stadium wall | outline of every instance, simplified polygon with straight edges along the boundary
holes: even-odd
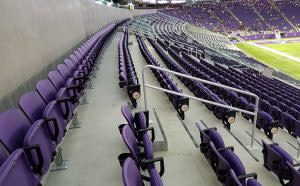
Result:
[[[17,106],[19,96],[28,91],[34,90],[36,82],[41,79],[47,78],[47,73],[51,70],[55,69],[57,64],[63,62],[63,59],[66,57],[88,37],[104,26],[117,19],[138,15],[156,12],[156,10],[137,10],[131,11],[97,4],[91,0],[30,0],[22,1],[0,0],[0,22],[1,26],[0,33],[0,54],[1,58],[0,69],[1,78],[0,79],[0,112],[7,108]]]

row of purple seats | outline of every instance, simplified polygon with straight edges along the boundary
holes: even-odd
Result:
[[[296,169],[295,167],[299,167],[300,163],[294,164],[293,159],[288,153],[277,144],[276,143],[270,144],[268,144],[264,141],[262,141],[263,145],[263,149],[264,165],[266,169],[272,172],[276,175],[277,175],[279,180],[282,185],[293,186],[298,186],[300,183],[300,168]],[[288,181],[288,183],[285,182]]]
[[[31,186],[40,185],[43,177],[49,170],[59,150],[61,144],[69,125],[73,118],[74,112],[78,105],[89,76],[92,72],[96,63],[96,59],[105,41],[120,23],[118,22],[109,25],[94,35],[88,40],[70,56],[70,59],[66,59],[63,64],[58,65],[56,70],[49,72],[48,79],[42,80],[37,83],[35,91],[26,93],[20,97],[18,108],[12,108],[0,114],[0,186],[11,186],[16,185]]]
[[[239,72],[231,68],[230,69],[226,69],[218,65],[212,67],[215,71],[222,76],[220,81],[224,84],[241,88],[247,90],[256,94],[260,97],[259,108],[260,112],[259,114],[264,117],[263,115],[268,116],[262,119],[265,121],[272,117],[273,122],[271,125],[267,125],[271,128],[275,125],[274,121],[276,121],[277,125],[281,126],[285,128],[293,135],[297,135],[295,132],[299,126],[299,121],[300,113],[295,109],[288,106],[281,102],[280,103],[278,97],[275,93],[270,96],[266,94],[272,94],[268,90],[261,88],[253,88],[260,84],[259,80],[255,80],[254,86],[250,86],[251,82],[252,81],[246,80],[250,78],[248,76],[244,76]],[[253,100],[248,99],[241,104],[244,109],[254,110]],[[230,76],[230,80],[225,81],[226,77]],[[262,126],[258,124],[259,127],[265,128],[264,125]],[[246,115],[246,119],[253,119],[253,117],[248,118]],[[282,102],[285,99],[281,99]]]
[[[186,61],[179,56],[173,49],[169,48],[168,49],[169,52],[172,57],[176,60],[177,60],[178,64],[171,60],[165,52],[152,40],[150,42],[154,48],[163,60],[167,67],[172,70],[175,71],[188,75],[192,75],[197,76],[197,72],[195,73],[190,74],[191,71],[187,71],[191,66],[188,65]],[[214,87],[208,86],[210,85],[205,86],[203,83],[195,81],[181,77],[177,77],[198,97],[201,98],[208,99],[215,102],[227,105],[228,104],[221,99],[217,96],[219,95],[215,94]],[[229,128],[230,128],[230,124],[234,123],[235,117],[235,112],[228,109],[210,105],[211,104],[206,104],[207,108],[212,111],[217,118],[222,120],[223,124]],[[197,71],[196,68],[195,71]]]
[[[169,48],[168,50],[175,60],[176,58],[178,63],[182,65],[187,71],[191,73],[191,75],[211,81],[218,82],[230,86],[237,88],[242,89],[242,87],[234,85],[225,75],[220,75],[219,71],[214,71],[209,68],[201,63],[193,59],[185,53],[182,53],[182,57],[177,54],[173,49]],[[243,94],[239,94],[228,90],[212,86],[208,87],[215,92],[219,97],[223,99],[223,103],[226,103],[239,108],[250,111],[254,111],[255,107],[253,103],[249,103]],[[258,114],[257,127],[263,129],[266,135],[270,138],[272,138],[274,133],[276,133],[278,128],[278,122],[273,119],[269,114],[259,110]],[[246,114],[242,114],[245,118],[253,121],[253,116]]]
[[[200,150],[204,155],[207,159],[212,167],[216,175],[218,180],[226,186],[241,186],[239,185],[248,186],[262,186],[257,180],[257,174],[255,173],[246,174],[245,168],[243,164],[239,158],[234,152],[234,147],[226,147],[222,138],[215,128],[202,129],[198,122],[196,125],[200,133],[200,137],[201,141],[200,146]]]
[[[122,89],[125,85],[127,88],[128,95],[131,101],[133,106],[136,107],[137,105],[137,101],[140,97],[140,85],[138,79],[132,59],[128,48],[128,29],[129,28],[125,27],[122,34],[120,38],[118,49],[119,53],[119,78],[120,82],[119,85]]]
[[[182,89],[181,91],[177,86],[168,75],[168,74],[163,71],[155,70],[156,69],[151,69],[155,76],[159,82],[161,87],[178,93],[182,93]],[[189,99],[184,97],[166,93],[168,94],[169,99],[181,118],[184,119],[185,115],[184,113],[189,109]],[[156,60],[150,53],[148,49],[140,36],[137,36],[138,41],[141,52],[148,64],[149,64],[160,67],[159,63]]]
[[[163,184],[161,178],[164,173],[164,161],[162,157],[154,158],[153,146],[154,136],[154,132],[153,127],[149,127],[149,118],[147,117],[148,111],[137,112],[133,115],[128,105],[124,104],[121,109],[123,115],[128,123],[129,124],[122,124],[119,126],[119,130],[122,136],[123,140],[129,151],[129,153],[123,153],[119,155],[118,159],[122,168],[122,173],[123,181],[125,186],[144,186],[143,180],[149,182],[151,186],[162,186]],[[156,168],[155,162],[160,162],[160,171],[158,172]],[[143,176],[139,170],[147,170],[148,174]],[[148,130],[152,132],[152,138],[151,140],[148,134]]]

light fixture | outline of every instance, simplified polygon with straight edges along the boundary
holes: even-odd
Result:
[[[139,92],[134,92],[132,95],[132,96],[135,100],[139,99],[141,95],[140,94]]]
[[[188,111],[189,107],[188,105],[184,104],[181,106],[181,110],[184,112]]]

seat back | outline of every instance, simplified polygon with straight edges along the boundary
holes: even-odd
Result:
[[[289,171],[289,184],[287,185],[292,186],[296,186],[300,185],[300,174],[299,170],[297,170],[291,165],[293,164],[287,163]]]
[[[148,128],[147,121],[147,119],[144,113],[143,112],[139,112],[137,115],[137,127],[140,129],[144,129]]]
[[[226,184],[224,185],[233,186],[243,186],[242,183],[241,184],[235,173],[232,169],[230,169],[229,174],[229,175],[226,180]]]
[[[36,85],[36,90],[42,98],[46,104],[56,99],[57,90],[56,89],[49,79],[44,79],[46,80],[40,80]]]
[[[282,159],[279,153],[276,152],[273,148],[273,146],[275,146],[278,144],[268,144],[263,140],[262,139],[263,149],[264,162],[264,166],[265,166],[270,170],[274,172],[277,172],[283,162],[282,163]]]
[[[72,54],[71,53],[70,58],[74,64],[76,66],[80,65],[80,61],[79,60],[75,54]]]
[[[72,75],[75,71],[77,67],[75,65],[71,60],[71,59],[68,58],[64,60],[64,62],[69,70]]]
[[[224,185],[229,186],[243,186],[243,185],[238,178],[235,173],[232,169],[230,169],[229,174],[228,178],[227,176],[226,184]],[[246,185],[244,186],[261,186],[261,185],[256,179],[252,178],[248,178],[246,182]]]
[[[43,117],[43,112],[46,106],[45,102],[44,101],[40,95],[35,91],[31,91],[33,92],[29,92],[22,95],[19,100],[19,106],[20,108],[25,114],[32,124],[33,123]]]
[[[150,185],[153,186],[163,186],[163,184],[161,178],[161,177],[155,168],[155,167],[148,169],[150,176]]]
[[[26,147],[39,146],[40,151],[42,156],[43,162],[40,162],[40,160],[36,151],[33,151],[29,153],[27,153],[27,157],[29,158],[29,162],[33,165],[37,165],[41,163],[41,175],[44,175],[48,170],[53,159],[56,146],[51,140],[50,135],[48,132],[46,124],[44,120],[38,120],[31,126],[26,135],[24,141],[24,146]]]
[[[257,124],[258,126],[263,128],[267,127],[270,123],[274,121],[271,115],[266,112],[262,111],[259,111],[258,113],[257,120]]]
[[[130,126],[130,127],[134,128],[134,119],[130,109],[127,103],[126,103],[122,105],[121,110],[122,113],[126,120]]]
[[[153,144],[149,137],[150,136],[146,133],[144,134],[143,135],[143,139],[144,151],[146,155],[146,159],[153,159]]]
[[[215,147],[213,143],[214,142],[209,142],[209,144],[211,151],[211,155],[210,160],[213,167],[216,172],[217,177],[220,182],[224,182],[226,179],[227,174],[228,176],[228,172],[230,168],[230,167],[228,163],[218,151]]]
[[[61,142],[64,135],[67,124],[67,122],[63,117],[57,101],[51,101],[47,106],[43,114],[43,118],[46,120],[51,120],[47,122],[51,122],[50,131],[52,135],[53,136],[57,136],[57,139],[56,139],[58,143]]]
[[[226,149],[228,150],[221,151],[220,153],[222,156],[228,163],[231,168],[237,176],[245,175],[246,173],[245,167],[244,166],[240,159],[231,149]],[[240,181],[244,186],[245,180],[245,179],[241,180]]]
[[[2,144],[10,154],[18,148],[22,148],[23,144],[24,138],[31,125],[30,121],[28,119],[20,109],[16,108],[12,108],[0,114],[0,139]]]
[[[139,150],[138,152],[137,140],[129,125],[125,125],[122,129],[121,134],[126,146],[127,146],[129,150],[132,155],[133,159],[138,163],[140,161],[138,157],[138,154]]]
[[[38,185],[38,182],[35,175],[34,174],[29,163],[23,150],[24,149],[17,149],[11,154],[1,166],[0,169],[0,185],[3,186],[15,186],[19,185],[26,186],[34,186]]]
[[[75,56],[77,57],[79,61],[82,61],[83,59],[83,57],[77,49],[76,51],[74,51]]]
[[[68,121],[70,121],[73,116],[74,111],[76,108],[79,102],[74,102],[74,103],[70,100],[69,101],[59,102],[58,103],[62,114],[64,115],[68,113],[69,114],[65,116],[65,119]],[[57,100],[71,99],[68,92],[66,88],[61,88],[59,92],[57,94],[56,98]]]
[[[50,71],[48,74],[48,78],[54,86],[58,92],[60,89],[60,88],[64,87],[66,82],[65,81],[63,77],[61,75],[57,70],[53,71]]]
[[[70,78],[72,77],[71,71],[69,70],[66,64],[60,64],[57,66],[57,70],[61,75],[64,79],[66,81]]]
[[[130,158],[130,157],[125,160],[125,161],[122,168],[122,174],[124,186],[142,186],[143,184],[143,183],[140,171],[139,170],[133,159]]]
[[[223,148],[225,147],[225,144],[222,138],[219,133],[218,133],[216,128],[202,129],[198,122],[196,125],[200,133],[201,143],[206,144],[208,144],[211,140],[215,146],[216,149]]]

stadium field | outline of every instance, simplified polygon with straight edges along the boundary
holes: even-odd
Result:
[[[247,54],[252,57],[269,66],[275,69],[283,72],[298,80],[300,79],[300,42],[299,38],[294,40],[283,40],[279,41],[275,40],[271,41],[266,41],[244,42],[238,43],[237,46]]]

